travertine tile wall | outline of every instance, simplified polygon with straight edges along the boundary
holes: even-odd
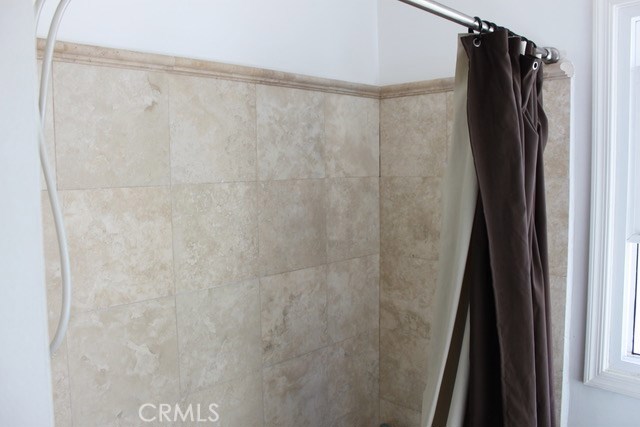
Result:
[[[440,221],[440,185],[446,163],[447,150],[452,119],[452,92],[442,92],[421,95],[382,99],[380,109],[380,144],[381,166],[380,191],[381,214],[380,351],[380,418],[395,427],[418,427],[428,357],[427,348],[431,334],[431,304],[436,284]],[[545,168],[547,192],[554,358],[555,390],[559,417],[562,375],[568,234],[569,175],[570,78],[556,79],[545,81],[543,96],[550,126]]]
[[[139,426],[138,407],[144,403],[217,403],[223,427],[373,426],[378,421],[379,143],[379,100],[160,71],[58,62],[54,63],[53,94],[46,131],[55,165],[69,238],[74,286],[71,323],[65,343],[53,359],[53,380],[57,427]],[[46,194],[43,190],[48,292],[51,330],[58,321],[60,277],[54,232]]]
[[[48,151],[57,176],[70,241],[74,289],[71,327],[64,345],[53,358],[52,373],[57,426],[137,426],[140,403],[219,404],[222,426],[316,426],[371,427],[384,420],[396,427],[418,426],[431,322],[429,317],[437,272],[440,218],[440,182],[445,168],[453,99],[446,80],[421,85],[398,89],[405,95],[389,98],[389,88],[382,88],[383,100],[327,92],[327,83],[308,79],[315,91],[201,76],[199,62],[154,56],[149,67],[129,66],[140,54],[65,45],[66,62],[56,62],[46,124]],[[564,322],[568,221],[569,78],[547,80],[544,91],[551,128],[546,157],[556,389],[560,398]],[[44,224],[50,329],[57,323],[60,303],[60,276],[54,230],[46,196],[43,190]],[[98,66],[74,61],[74,53],[108,59]],[[284,76],[258,70],[258,78],[281,84]],[[342,82],[336,86],[351,93],[352,87]],[[236,68],[219,65],[226,76]],[[164,64],[182,64],[178,70]]]

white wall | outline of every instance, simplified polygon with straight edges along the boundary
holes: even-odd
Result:
[[[34,29],[33,10],[29,2],[22,0],[3,0],[0,6],[0,57],[5,58],[0,63],[0,92],[3,98],[0,107],[0,342],[0,426],[44,427],[53,426],[53,420],[43,264],[39,169],[36,136],[36,68],[33,38]]]
[[[376,3],[372,0],[281,0],[259,1],[211,0],[73,0],[69,6],[59,33],[59,40],[109,47],[203,59],[363,83],[374,84],[377,79],[377,32]],[[45,36],[54,1],[48,1],[37,34]]]
[[[380,80],[382,84],[389,84],[453,76],[456,53],[456,33],[467,32],[465,28],[395,0],[378,0]],[[495,22],[531,39],[541,46],[550,45],[565,51],[567,56],[579,67],[586,64],[587,70],[579,70],[579,81],[588,81],[590,74],[590,54],[591,0],[537,0],[533,2],[529,0],[485,0],[481,2],[473,0],[444,0],[444,4],[465,13]]]

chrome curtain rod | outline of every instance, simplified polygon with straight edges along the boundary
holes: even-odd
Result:
[[[399,0],[399,1],[431,13],[435,15],[479,32],[490,32],[494,31],[495,27],[489,23],[464,14],[438,2],[429,0]],[[558,49],[551,47],[536,47],[536,55],[539,55],[545,63],[555,63],[560,59],[560,55]]]

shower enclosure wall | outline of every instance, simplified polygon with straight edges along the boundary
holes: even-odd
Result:
[[[221,426],[374,426],[383,420],[395,426],[417,426],[430,333],[429,304],[435,282],[439,227],[439,181],[446,164],[451,82],[446,80],[381,88],[205,62],[61,43],[56,58],[46,131],[55,165],[69,238],[75,287],[69,335],[52,361],[56,426],[140,425],[139,408],[142,404],[218,405]],[[554,303],[557,387],[561,385],[567,233],[569,79],[559,66],[552,66],[545,92],[547,111],[551,121],[547,166]],[[50,328],[55,327],[59,310],[59,267],[53,225],[43,190],[45,242]],[[192,425],[185,423],[156,423],[160,425]],[[155,416],[149,406],[144,415]]]

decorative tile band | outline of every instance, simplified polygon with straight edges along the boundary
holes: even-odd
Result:
[[[447,92],[453,90],[454,82],[453,78],[438,79],[383,86],[379,88],[379,95],[381,99],[385,99],[426,94],[442,92]],[[544,74],[545,80],[555,80],[568,78],[572,78],[574,74],[574,68],[571,62],[566,60],[555,64],[548,64],[544,66]]]
[[[177,74],[194,75],[260,84],[286,87],[380,99],[392,98],[450,91],[453,87],[453,78],[448,78],[384,86],[376,86],[315,77],[279,71],[193,59],[94,46],[63,42],[57,42],[53,59],[59,62],[64,62],[121,68],[162,71]],[[545,75],[547,79],[571,78],[573,74],[573,66],[568,60],[561,63],[545,66]],[[38,58],[41,58],[45,44],[44,40],[38,39]]]

